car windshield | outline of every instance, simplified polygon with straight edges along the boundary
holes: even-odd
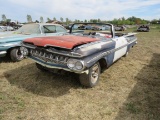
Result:
[[[112,35],[111,30],[111,25],[107,24],[97,23],[76,23],[74,24],[73,25],[70,30],[70,32],[76,34],[76,33],[80,33],[84,35],[100,35],[104,34],[107,35],[105,34]]]
[[[39,27],[39,25],[37,24],[28,24],[24,25],[15,32],[15,33],[20,34],[40,34],[41,33]]]

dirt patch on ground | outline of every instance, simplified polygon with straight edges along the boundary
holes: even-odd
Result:
[[[70,119],[77,120],[75,119],[98,120],[102,119],[107,120],[148,120],[153,119],[157,120],[160,119],[159,115],[160,113],[160,73],[160,37],[159,30],[150,29],[152,30],[149,32],[142,32],[137,35],[138,39],[138,44],[133,48],[131,50],[128,56],[122,58],[101,74],[100,81],[98,85],[94,88],[89,89],[82,87],[78,80],[76,76],[71,74],[63,75],[57,75],[50,73],[42,72],[37,69],[34,62],[28,59],[22,61],[17,63],[14,63],[1,59],[0,68],[0,119],[5,120],[19,120],[17,119],[26,120],[51,120],[58,119],[66,120]]]

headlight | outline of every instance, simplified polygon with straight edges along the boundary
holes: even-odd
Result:
[[[80,70],[84,67],[83,66],[82,62],[78,61],[75,63],[75,65],[76,69]]]
[[[84,64],[83,61],[78,60],[74,59],[70,59],[67,61],[67,65],[70,69],[79,71],[83,69],[84,68]]]
[[[75,64],[75,61],[73,59],[69,59],[67,62],[67,66],[70,68],[74,68]]]

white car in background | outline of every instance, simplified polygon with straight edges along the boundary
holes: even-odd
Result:
[[[0,32],[3,32],[7,30],[6,26],[0,26]]]
[[[6,26],[6,31],[13,31],[14,29],[14,28],[10,26]]]

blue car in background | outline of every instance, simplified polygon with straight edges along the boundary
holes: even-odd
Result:
[[[6,34],[0,35],[0,57],[5,57],[3,56],[9,55],[11,59],[11,60],[15,62],[20,61],[27,55],[28,51],[23,47],[21,47],[21,41],[22,41],[27,38],[38,37],[50,36],[54,36],[63,35],[65,33],[67,33],[67,30],[62,26],[58,24],[42,23],[31,23],[33,24],[28,24],[24,25],[16,31]]]

